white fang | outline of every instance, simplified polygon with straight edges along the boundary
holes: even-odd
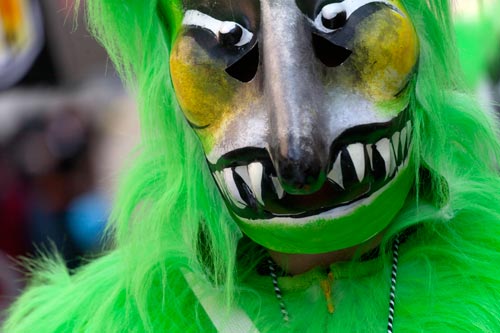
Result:
[[[378,151],[384,160],[385,163],[386,177],[389,176],[390,165],[391,153],[391,149],[390,140],[386,138],[382,139],[376,143],[376,147]]]
[[[216,171],[214,174],[216,181],[221,191],[224,196],[228,197],[227,189],[225,184],[224,177],[224,173],[221,171]]]
[[[262,197],[262,181],[263,167],[261,163],[255,162],[248,165],[248,171],[250,179],[251,188],[257,200],[260,204],[264,205],[264,203]]]
[[[364,148],[363,144],[359,143],[355,144],[352,144],[347,147],[347,150],[350,156],[355,168],[358,180],[360,183],[363,179],[365,174],[365,161]]]
[[[394,149],[390,149],[391,154],[390,161],[390,171],[389,169],[388,175],[389,177],[393,175],[395,170],[397,167],[397,163],[396,154]]]
[[[395,154],[396,159],[397,158],[399,157],[398,150],[400,142],[400,134],[401,133],[397,132],[393,134],[392,138],[392,142]]]
[[[242,199],[235,182],[234,179],[232,170],[230,168],[226,168],[225,170],[224,168],[224,176],[225,182],[229,191],[230,196],[233,202],[238,208],[242,209],[246,206],[243,199]]]
[[[241,177],[248,187],[249,189],[253,188],[251,186],[251,181],[249,176],[248,167],[246,166],[239,166],[234,169],[235,173],[236,173]]]
[[[406,127],[402,129],[401,134],[401,142],[403,158],[405,155],[406,146],[407,136],[407,131]]]
[[[374,170],[373,163],[373,154],[372,145],[370,144],[366,146],[367,153],[369,158],[369,162],[370,164],[371,170]]]
[[[275,188],[276,193],[279,199],[282,199],[284,196],[284,190],[278,178],[276,177],[271,177],[272,182]]]
[[[341,165],[341,154],[339,153],[330,173],[328,174],[328,178],[335,182],[337,184],[344,189],[342,172]]]
[[[413,146],[412,142],[409,142],[408,147],[409,145],[408,149],[408,153],[403,162],[403,166],[406,167],[408,165],[411,153],[412,147]]]

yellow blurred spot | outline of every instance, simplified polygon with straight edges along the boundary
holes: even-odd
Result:
[[[14,47],[19,47],[27,41],[29,37],[27,28],[29,23],[28,21],[27,8],[28,10],[25,0],[0,0],[0,19],[5,37],[5,41],[10,45]]]

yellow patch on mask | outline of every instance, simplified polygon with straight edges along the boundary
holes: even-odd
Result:
[[[207,125],[216,126],[220,119],[227,111],[236,87],[230,83],[224,71],[224,65],[220,63],[215,63],[201,48],[196,46],[193,38],[181,38],[174,48],[170,59],[171,75],[177,96],[183,110],[187,117],[194,125],[203,127]]]
[[[354,64],[359,74],[359,78],[362,85],[361,90],[370,98],[379,102],[394,99],[396,94],[404,88],[418,60],[418,39],[413,26],[407,15],[403,16],[391,9],[387,8],[376,12],[361,23],[358,27],[353,48],[353,58]]]
[[[223,62],[215,60],[190,37],[179,36],[172,50],[170,60],[171,76],[177,98],[183,112],[192,125],[199,127],[196,131],[203,145],[205,152],[209,153],[215,144],[219,142],[224,135],[228,124],[243,111],[247,110],[250,104],[258,98],[258,92],[228,75],[225,71],[226,66]]]
[[[171,75],[178,101],[187,119],[196,127],[204,128],[203,133],[200,137],[205,148],[212,146],[214,140],[213,136],[230,112],[233,97],[236,87],[234,83],[230,82],[224,70],[224,64],[215,61],[202,49],[196,43],[193,38],[185,37],[180,37],[174,47],[170,59]]]

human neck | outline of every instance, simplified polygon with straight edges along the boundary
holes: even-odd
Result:
[[[343,262],[351,260],[356,254],[363,254],[375,248],[380,245],[382,239],[382,235],[378,235],[366,242],[352,247],[325,253],[315,254],[291,254],[283,253],[271,250],[268,250],[271,257],[277,265],[281,267],[286,273],[293,275],[301,274],[317,267],[328,267],[332,264],[339,262]]]

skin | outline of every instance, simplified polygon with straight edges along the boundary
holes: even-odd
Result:
[[[391,137],[392,133],[373,134],[373,124],[385,124],[400,118],[414,90],[411,84],[418,58],[418,41],[411,21],[399,0],[365,5],[355,9],[341,30],[325,33],[315,20],[323,7],[335,2],[296,0],[223,0],[184,0],[185,13],[196,11],[204,16],[185,22],[173,47],[170,62],[172,79],[180,106],[202,143],[211,169],[222,193],[242,230],[258,243],[270,249],[273,258],[292,272],[301,272],[312,267],[350,258],[358,251],[367,251],[378,244],[380,234],[401,207],[412,183],[413,174],[400,165],[394,180],[377,189],[375,176],[365,175],[365,185],[376,189],[365,202],[353,195],[351,208],[335,211],[335,203],[329,203],[325,196],[335,197],[344,193],[340,188],[333,189],[327,175],[331,174],[335,162],[349,143],[366,142],[365,155],[372,143],[370,136]],[[235,167],[246,168],[253,162],[261,163],[269,180],[274,176],[286,195],[285,199],[271,199],[252,206],[255,214],[246,205],[245,199],[235,197],[227,177],[228,172],[235,175]],[[236,22],[252,36],[244,45],[237,47],[222,46],[219,32],[210,30],[212,20]],[[242,80],[241,73],[233,74],[229,70],[235,64],[241,63],[243,59],[256,60],[258,65],[250,80]],[[295,202],[324,202],[324,206],[312,207],[310,211],[334,209],[320,216],[304,211],[305,217],[295,221]],[[334,66],[328,62],[330,55],[338,62]],[[278,218],[261,217],[263,211]],[[367,163],[375,170],[374,161],[366,159]],[[240,194],[242,188],[234,175]],[[256,197],[256,189],[247,181]],[[361,193],[359,188],[353,187],[352,191]],[[317,45],[328,45],[326,50]]]
[[[383,234],[382,232],[365,243],[347,248],[336,251],[318,254],[294,254],[278,252],[269,250],[269,253],[274,262],[280,266],[283,270],[292,275],[296,275],[304,273],[314,268],[319,267],[327,268],[332,264],[338,262],[345,262],[350,260],[358,254],[364,254],[374,249],[380,245]]]

